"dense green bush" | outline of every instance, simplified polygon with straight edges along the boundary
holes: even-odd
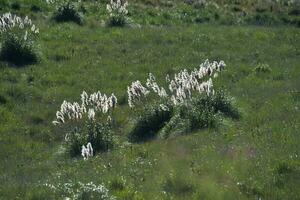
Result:
[[[108,21],[108,25],[111,26],[123,26],[126,24],[127,20],[126,15],[128,14],[128,10],[127,9],[128,3],[124,0],[111,0],[109,5],[108,3],[107,5],[107,9],[109,16]]]
[[[158,132],[165,124],[167,122],[171,119],[172,115],[172,107],[168,105],[168,109],[166,109],[162,108],[161,104],[156,102],[151,105],[145,107],[141,112],[136,120],[133,128],[130,132],[128,136],[130,141],[132,142],[136,142],[145,141],[151,139],[156,136]]]
[[[165,125],[161,130],[159,134],[160,138],[165,138],[182,134],[186,134],[194,130],[205,128],[212,128],[216,126],[220,115],[223,115],[227,117],[231,117],[233,119],[237,119],[240,117],[239,113],[237,109],[233,104],[232,99],[227,95],[225,91],[220,90],[214,93],[216,94],[210,96],[204,95],[199,95],[193,98],[185,103],[174,108],[173,114],[171,119]]]
[[[91,121],[85,122],[82,128],[80,128],[76,127],[74,130],[67,134],[66,139],[66,141],[67,149],[71,156],[78,156],[81,154],[82,146],[83,144],[87,144],[89,141],[93,147],[94,153],[100,152],[104,152],[112,148],[114,143],[114,141],[110,126],[109,124],[105,124],[98,122]]]
[[[162,109],[161,104],[157,102],[145,107],[139,115],[132,130],[130,131],[129,136],[130,141],[135,142],[139,142],[148,140],[158,135],[161,138],[167,138],[173,136],[185,134],[189,133],[194,130],[205,128],[212,128],[216,126],[220,115],[234,119],[239,119],[239,113],[237,109],[233,104],[232,99],[223,90],[215,91],[215,94],[209,96],[205,94],[196,96],[182,104],[175,106],[167,104],[167,109]]]
[[[57,22],[74,22],[80,25],[83,24],[83,18],[82,16],[76,7],[75,4],[69,1],[66,1],[57,6],[59,7],[56,10],[53,15],[53,19]]]
[[[215,95],[212,96],[212,107],[213,107],[215,112],[217,112],[221,113],[227,117],[229,117],[233,119],[237,119],[240,118],[240,114],[237,108],[234,104],[234,101],[232,97],[224,90],[217,90],[215,94]]]
[[[14,64],[19,66],[21,65],[25,65],[37,63],[39,59],[39,54],[37,49],[34,45],[33,41],[26,41],[21,38],[18,37],[14,34],[7,34],[1,39],[3,40],[1,45],[0,58],[1,60],[13,63]]]
[[[32,22],[28,17],[22,18],[16,15],[10,13],[6,13],[0,16],[0,40],[1,44],[0,49],[0,59],[17,65],[22,65],[33,64],[39,61],[39,53],[35,44],[36,41],[39,34],[39,29]]]

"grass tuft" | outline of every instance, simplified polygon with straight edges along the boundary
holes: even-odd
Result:
[[[37,63],[39,61],[40,57],[36,47],[34,46],[33,42],[29,41],[24,41],[24,40],[17,37],[13,34],[7,34],[3,39],[0,52],[0,58],[1,60],[9,62],[16,65],[17,66],[21,66],[33,64]]]
[[[62,22],[73,22],[77,24],[82,25],[83,23],[83,17],[79,12],[76,7],[72,2],[68,1],[60,5],[59,6],[56,11],[55,11],[53,15],[53,19],[57,22],[61,23]]]

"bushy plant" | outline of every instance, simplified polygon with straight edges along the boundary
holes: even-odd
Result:
[[[211,106],[212,97],[204,95],[201,95],[201,96],[197,98],[193,98],[188,104],[184,104],[180,106],[179,105],[178,112],[181,119],[184,119],[189,122],[188,125],[187,130],[193,130],[201,128],[206,128],[213,127],[215,124],[216,118],[213,106]]]
[[[74,22],[80,25],[83,24],[83,17],[80,13],[77,7],[77,4],[74,3],[68,0],[57,3],[57,7],[56,10],[53,15],[53,19],[57,22]]]
[[[108,25],[113,26],[123,26],[126,24],[126,20],[127,20],[126,16],[128,13],[127,7],[128,5],[127,1],[117,0],[110,0],[110,4],[107,4],[107,9],[109,16],[108,21]]]
[[[184,134],[196,129],[203,128],[209,128],[215,126],[220,113],[226,116],[234,118],[238,118],[238,112],[232,104],[232,99],[221,90],[216,92],[213,88],[212,78],[218,78],[218,73],[223,70],[226,65],[223,61],[210,63],[208,60],[201,64],[199,69],[195,69],[191,72],[184,70],[174,75],[172,80],[168,75],[166,79],[169,91],[159,86],[153,74],[149,74],[145,88],[139,80],[134,82],[127,88],[128,98],[128,103],[131,108],[139,107],[139,102],[151,99],[151,95],[155,97],[154,103],[142,104],[145,108],[140,113],[129,135],[130,140],[136,142],[152,138],[158,135],[162,138],[166,138],[172,135]],[[164,102],[159,104],[158,102]]]
[[[222,90],[217,90],[214,95],[209,96],[202,94],[198,95],[194,97],[186,103],[178,106],[174,107],[173,115],[169,122],[163,127],[159,133],[160,138],[167,138],[171,136],[174,136],[188,133],[194,130],[205,128],[212,128],[216,126],[219,120],[220,114],[235,119],[239,118],[239,114],[238,110],[234,106],[231,98]]]
[[[219,112],[223,114],[227,117],[231,117],[233,119],[238,119],[240,116],[240,114],[237,108],[234,104],[234,99],[231,97],[229,95],[225,90],[221,89],[222,90],[217,90],[214,96],[212,96],[212,107],[213,107],[215,112]]]
[[[133,129],[130,131],[128,136],[130,141],[135,142],[139,142],[148,140],[156,136],[158,132],[165,124],[165,123],[169,121],[172,115],[172,107],[167,107],[166,105],[162,104],[154,103],[154,104],[146,106],[141,112],[141,113],[137,118],[134,125]]]
[[[39,30],[32,22],[28,17],[22,18],[19,17],[10,13],[6,13],[0,17],[0,30],[1,40],[0,59],[4,61],[10,62],[17,65],[23,65],[36,63],[39,59],[39,54],[35,42],[39,34]]]
[[[99,91],[90,95],[89,96],[84,90],[81,96],[81,102],[80,104],[76,102],[72,103],[65,101],[63,103],[60,110],[56,114],[56,120],[52,122],[55,125],[61,125],[65,124],[68,120],[71,121],[73,127],[74,127],[72,131],[68,132],[65,137],[67,148],[71,156],[77,156],[81,154],[85,160],[90,157],[95,153],[106,151],[113,146],[113,137],[111,129],[112,120],[111,116],[114,109],[117,103],[117,99],[113,93],[109,98],[104,94],[102,95]]]

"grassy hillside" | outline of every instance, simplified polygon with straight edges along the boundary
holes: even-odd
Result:
[[[55,193],[42,184],[49,183],[56,185],[72,182],[92,182],[105,185],[118,199],[298,199],[300,195],[300,138],[299,134],[300,84],[300,33],[295,24],[281,20],[271,22],[272,27],[256,26],[245,20],[242,24],[252,24],[245,26],[228,26],[219,24],[236,24],[234,16],[232,22],[220,14],[220,19],[198,24],[196,19],[200,9],[212,8],[195,8],[193,3],[187,4],[181,1],[133,1],[130,10],[130,17],[138,26],[118,28],[104,26],[105,2],[100,2],[100,8],[90,1],[83,3],[87,10],[83,27],[69,22],[58,24],[49,19],[53,8],[37,1],[27,1],[23,0],[15,13],[30,15],[40,29],[39,47],[42,54],[42,61],[37,64],[19,67],[0,61],[0,199],[58,199]],[[206,59],[226,61],[227,68],[215,82],[216,87],[223,87],[233,97],[242,117],[238,120],[224,119],[216,128],[199,130],[185,136],[180,136],[164,140],[154,140],[138,144],[128,144],[126,135],[131,127],[135,113],[127,105],[127,85],[136,80],[145,80],[149,71],[162,80],[166,74],[174,74],[184,68],[193,69]],[[99,90],[106,93],[115,93],[120,101],[116,113],[116,125],[114,132],[119,144],[109,152],[99,154],[88,160],[84,160],[80,157],[72,158],[66,153],[63,144],[65,131],[52,125],[56,112],[63,100],[74,101],[78,100],[83,89],[89,93]],[[238,7],[254,15],[258,14],[257,5],[251,5],[251,1],[225,4],[217,0],[223,12]],[[287,14],[298,8],[287,4],[269,13],[272,19],[282,18],[284,12],[290,21],[299,20],[299,16]],[[0,0],[1,11],[11,10],[10,1]],[[254,70],[261,64],[269,65],[270,72],[262,73]],[[32,3],[40,6],[41,11],[37,12],[30,11]],[[186,10],[185,18],[176,17],[182,10]]]

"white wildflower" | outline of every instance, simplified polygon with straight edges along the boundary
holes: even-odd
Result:
[[[168,84],[169,94],[167,92],[163,87],[159,87],[153,74],[149,72],[149,76],[146,82],[146,86],[150,89],[148,90],[142,86],[143,90],[147,91],[147,95],[151,91],[157,94],[161,98],[170,98],[170,101],[175,105],[177,105],[192,97],[193,92],[197,92],[201,94],[214,95],[213,83],[211,77],[217,78],[219,73],[224,69],[226,65],[224,61],[216,62],[209,62],[209,60],[205,60],[205,62],[201,64],[198,69],[196,68],[190,72],[185,69],[174,75],[172,80],[168,74],[165,79]],[[128,87],[127,94],[128,92],[128,102],[130,107],[134,107],[134,101],[141,100],[140,95],[141,92],[137,92],[133,89],[135,85],[140,85],[136,88],[141,88],[139,80],[132,83],[131,87]],[[203,80],[206,79],[207,81]]]
[[[91,144],[90,141],[87,145],[87,146],[82,145],[82,149],[81,154],[83,156],[84,160],[87,160],[88,158],[93,156],[93,149]]]
[[[24,39],[26,42],[28,39],[32,40],[35,34],[36,36],[39,32],[39,30],[33,23],[32,25],[32,21],[26,16],[24,19],[16,15],[14,15],[10,13],[6,13],[0,16],[0,33],[4,33],[4,32],[8,33],[12,33],[16,35],[21,39]]]
[[[130,107],[134,107],[134,102],[139,100],[143,97],[144,97],[148,95],[150,91],[142,85],[140,81],[134,81],[136,82],[132,82],[131,86],[127,88],[128,99],[128,103]]]
[[[95,118],[95,113],[94,109],[89,109],[88,113],[88,117],[90,120],[94,120]]]
[[[73,120],[77,120],[82,119],[86,115],[89,119],[94,120],[96,113],[100,112],[100,113],[104,114],[111,110],[115,108],[117,104],[117,97],[113,94],[109,97],[108,97],[104,94],[102,95],[100,91],[93,93],[89,96],[84,90],[81,95],[81,101],[80,103],[76,102],[72,103],[65,101],[61,104],[61,107],[59,111],[57,111],[56,116],[56,120],[52,124],[57,125],[61,123],[65,123],[66,119]]]

